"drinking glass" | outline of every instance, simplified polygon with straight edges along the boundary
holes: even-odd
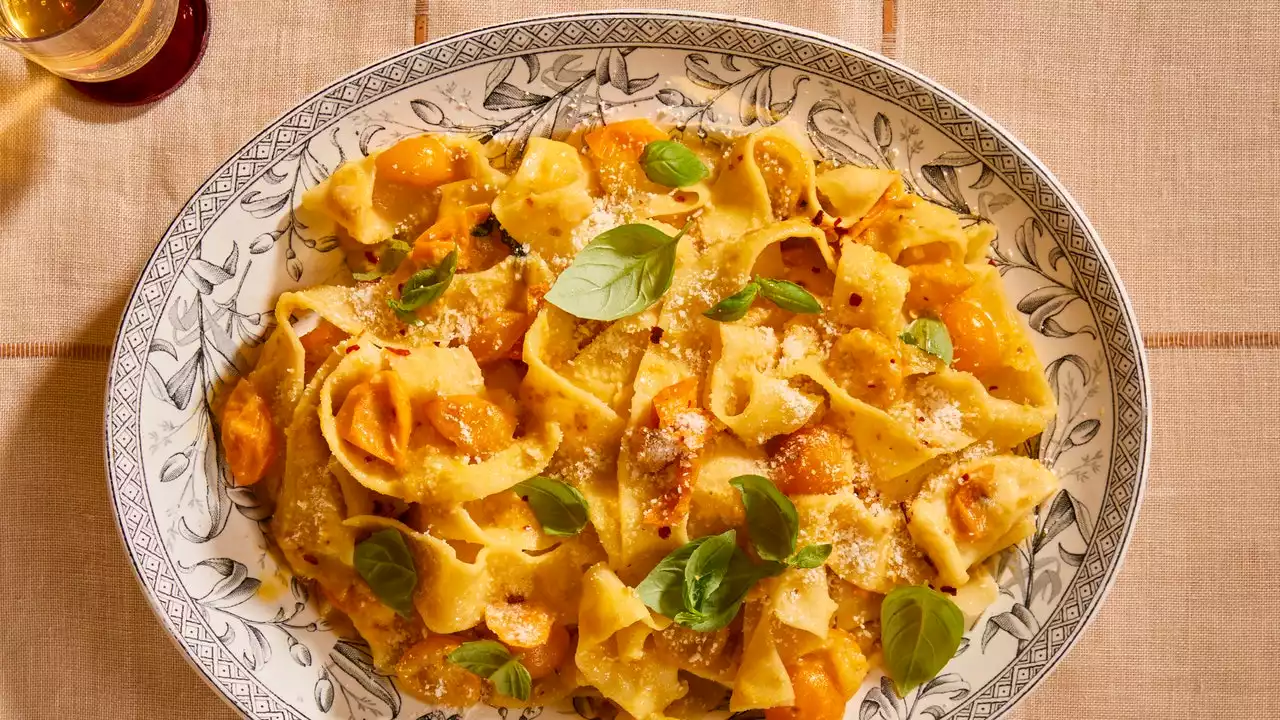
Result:
[[[11,48],[54,73],[71,81],[74,87],[96,99],[117,104],[137,104],[158,99],[171,92],[189,76],[202,56],[208,32],[208,15],[204,0],[0,0],[0,44]]]

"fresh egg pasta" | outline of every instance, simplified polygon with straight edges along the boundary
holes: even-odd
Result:
[[[1032,510],[1058,490],[1052,471],[1012,450],[1044,429],[1056,410],[1042,367],[984,254],[995,232],[911,193],[894,170],[819,167],[802,144],[777,127],[743,136],[689,140],[639,119],[573,133],[574,143],[534,138],[510,177],[492,168],[475,140],[446,134],[416,136],[342,166],[305,196],[302,204],[333,222],[352,274],[346,281],[284,293],[275,305],[276,328],[253,371],[231,389],[219,422],[233,479],[274,503],[269,539],[298,578],[313,584],[337,622],[343,616],[368,643],[377,667],[424,701],[445,706],[547,704],[589,697],[638,720],[701,717],[708,709],[762,710],[768,719],[837,720],[876,658],[894,673],[900,608],[936,613],[954,639],[996,596],[987,560],[1033,532]]]

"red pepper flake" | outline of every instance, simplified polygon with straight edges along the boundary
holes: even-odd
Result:
[[[521,498],[522,501],[527,502],[529,501],[529,497],[530,496],[525,495],[521,496]]]
[[[685,203],[685,195],[682,193],[676,193],[674,196],[674,200],[679,203]]]
[[[410,351],[406,349],[399,348],[387,347],[385,350],[399,356],[406,357],[410,355]]]
[[[997,385],[993,385],[988,387],[988,391],[993,392],[997,391],[999,389]]]
[[[970,478],[969,474],[967,473],[966,473],[961,476],[961,482],[968,482]]]
[[[349,354],[356,351],[360,349],[360,345],[356,344],[348,347],[345,352]]]
[[[737,159],[740,163],[741,162],[744,160],[744,156],[743,154],[739,154],[737,157]]]
[[[397,332],[401,336],[406,336],[407,334],[407,330],[403,329],[402,329]]]
[[[403,291],[404,283],[399,283],[397,286],[397,292],[402,295]]]
[[[814,267],[811,267],[811,272],[816,275],[821,274],[822,270],[822,268],[816,266],[812,266]]]
[[[664,329],[658,326],[652,326],[650,333],[650,342],[653,344],[659,344],[664,334]]]
[[[892,357],[889,362],[892,365],[896,365],[896,359],[892,359]]]
[[[376,255],[371,251],[365,251],[364,256],[367,261],[371,263],[377,263],[378,259]]]
[[[859,307],[862,303],[863,299],[861,295],[856,293],[852,293],[849,298],[849,305],[853,307]]]
[[[507,604],[517,605],[525,603],[526,600],[524,596],[520,594],[512,594],[507,597]]]
[[[533,198],[531,197],[526,197],[526,205],[531,207],[533,206],[535,202]]]
[[[668,526],[663,526],[658,529],[658,534],[661,539],[668,539],[671,534],[671,528]]]
[[[951,596],[956,596],[957,592],[956,588],[949,586],[944,586],[940,588],[941,592],[942,592]]]
[[[310,553],[307,553],[302,556],[304,560],[308,563],[312,565],[318,565],[318,559]]]
[[[996,261],[992,258],[988,258],[987,261],[989,265],[993,266],[997,266],[997,265]]]
[[[374,460],[373,456],[369,455],[365,455],[364,460],[366,463],[370,463]]]
[[[820,210],[813,216],[811,221],[812,225],[817,226],[822,225],[824,220],[824,211]]]
[[[868,383],[867,386],[868,389],[874,389],[878,386],[874,383]]]

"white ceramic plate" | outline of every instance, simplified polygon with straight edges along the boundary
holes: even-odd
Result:
[[[260,511],[249,492],[229,486],[212,434],[209,403],[214,383],[247,370],[246,352],[269,332],[269,309],[281,291],[325,281],[342,263],[332,239],[294,214],[301,194],[343,161],[409,134],[442,129],[506,141],[515,148],[495,160],[509,165],[529,135],[558,135],[601,107],[615,116],[651,116],[698,128],[746,131],[779,121],[807,139],[827,159],[901,169],[913,189],[964,214],[989,218],[999,226],[996,257],[1011,299],[1028,321],[1060,405],[1059,415],[1030,450],[1056,469],[1065,489],[1037,513],[1038,532],[1002,563],[1000,598],[973,630],[944,674],[900,700],[874,674],[849,706],[849,718],[998,718],[1046,676],[1098,610],[1134,527],[1147,467],[1150,404],[1144,356],[1132,309],[1100,240],[1059,182],[1018,142],[972,107],[926,78],[866,51],[805,31],[756,21],[666,12],[620,12],[562,16],[509,23],[416,47],[343,78],[282,116],[214,172],[179,213],[144,270],[124,313],[111,365],[106,415],[107,467],[118,524],[139,579],[162,622],[199,672],[242,713],[251,718],[391,718],[449,720],[458,715],[421,705],[374,671],[362,646],[339,639],[318,620],[305,588],[282,577],[264,545]],[[575,711],[533,708],[519,713],[478,706],[464,717],[577,718]]]

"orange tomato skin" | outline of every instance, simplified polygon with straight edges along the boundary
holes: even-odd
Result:
[[[815,656],[805,656],[787,671],[791,679],[796,703],[790,707],[767,709],[765,715],[766,720],[841,720],[844,716],[846,700],[823,659]]]
[[[383,371],[351,389],[344,400],[335,419],[339,434],[343,439],[367,453],[397,467],[404,459],[412,426],[412,411],[406,390],[398,375],[392,371]]]
[[[830,494],[847,487],[851,482],[844,464],[850,452],[839,433],[824,426],[813,426],[799,430],[784,439],[775,456],[776,468],[773,479],[778,488],[785,494]]]
[[[961,263],[926,263],[910,266],[910,289],[906,297],[905,306],[908,311],[920,314],[943,307],[952,302],[974,283],[973,273]]]
[[[275,458],[277,447],[277,441],[269,407],[250,382],[242,378],[233,390],[223,410],[221,437],[226,457],[235,486],[245,486],[255,484],[263,478]]]
[[[429,187],[433,187],[463,178],[464,172],[451,149],[439,138],[433,135],[423,135],[404,139],[389,148],[377,157],[375,164],[379,176],[401,183]]]
[[[504,310],[482,320],[482,324],[469,337],[466,344],[478,363],[484,363],[509,357],[514,349],[521,341],[529,325],[529,316],[516,311]]]
[[[438,432],[465,452],[471,454],[496,452],[510,444],[515,430],[515,419],[495,403],[475,395],[457,395],[433,398],[426,407],[427,418]]]
[[[940,318],[947,327],[953,345],[954,359],[953,367],[959,370],[976,373],[997,368],[1001,361],[1000,336],[995,321],[989,312],[976,301],[962,296],[943,307]]]
[[[529,672],[532,679],[536,680],[551,675],[571,657],[571,639],[565,628],[557,622],[551,629],[547,641],[537,646],[524,650],[520,655],[521,662]]]
[[[403,654],[395,668],[397,679],[412,694],[429,703],[457,707],[468,707],[479,702],[485,690],[485,681],[478,676],[448,661],[447,656],[463,643],[460,639],[450,635],[436,635],[416,643]]]
[[[585,137],[588,156],[594,162],[598,177],[605,192],[614,195],[622,195],[635,189],[651,186],[638,161],[649,142],[665,140],[668,136],[647,119],[635,119],[611,123],[590,132]]]
[[[304,350],[305,361],[305,373],[308,378],[328,359],[337,344],[348,337],[346,333],[328,321],[321,320],[319,324],[309,332],[299,338]]]

